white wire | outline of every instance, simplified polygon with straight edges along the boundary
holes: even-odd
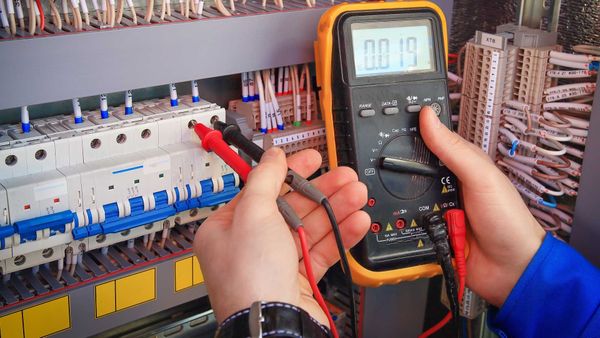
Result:
[[[587,63],[569,61],[553,58],[549,58],[549,63],[560,66],[577,69],[588,70],[589,70],[589,64]]]
[[[592,106],[588,104],[579,103],[565,102],[554,102],[550,103],[547,103],[543,104],[543,109],[546,110],[573,110],[581,112],[587,112],[587,113],[591,112]]]
[[[550,58],[554,58],[562,60],[587,63],[591,61],[600,61],[600,57],[590,55],[582,54],[571,54],[562,52],[554,51],[550,51],[550,55],[549,53]]]
[[[447,74],[448,79],[460,85],[461,84],[463,80],[462,77],[461,77],[454,73],[448,71]]]
[[[265,103],[265,95],[262,78],[260,71],[255,71],[255,76],[256,86],[258,90],[259,96],[260,121],[261,132],[266,133],[267,131],[267,115]]]
[[[551,70],[547,72],[547,76],[553,78],[585,78],[593,76],[593,72],[588,70]]]

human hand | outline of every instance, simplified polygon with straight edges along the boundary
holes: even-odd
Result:
[[[328,325],[327,318],[314,299],[305,272],[297,234],[291,231],[278,211],[276,199],[280,194],[288,166],[304,177],[309,176],[321,166],[321,155],[312,149],[292,155],[286,162],[284,152],[276,147],[266,152],[258,166],[250,172],[246,186],[236,198],[210,216],[198,229],[194,243],[194,250],[199,259],[212,307],[219,323],[237,311],[250,307],[256,301],[278,301],[295,305],[303,309],[324,325]],[[360,183],[355,172],[351,168],[339,167],[315,179],[311,182],[328,197],[338,220],[344,244],[347,249],[353,246],[365,235],[370,223],[369,215],[360,209],[366,204],[367,190],[364,184]],[[303,220],[315,278],[319,281],[328,269],[340,259],[331,227],[323,207],[292,191],[283,197]]]
[[[519,194],[508,179],[480,149],[446,128],[430,108],[426,107],[420,112],[420,127],[422,136],[429,149],[459,178],[462,197],[462,202],[470,225],[471,233],[469,240],[470,251],[467,261],[467,286],[492,304],[499,307],[503,304],[542,242],[545,232],[531,214]]]

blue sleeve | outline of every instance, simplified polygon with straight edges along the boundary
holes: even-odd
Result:
[[[489,323],[492,329],[501,337],[600,337],[600,270],[593,266],[571,247],[548,234],[537,252],[529,264],[503,305],[499,310],[493,308],[489,314]]]

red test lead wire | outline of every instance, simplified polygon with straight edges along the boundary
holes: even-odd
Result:
[[[331,331],[334,338],[339,338],[339,333],[338,335],[337,329],[330,313],[317,285],[312,268],[312,266],[306,238],[303,227],[300,227],[297,229],[303,256],[303,261],[306,271],[306,275],[313,293],[314,297],[321,308],[325,313],[330,326]]]
[[[234,151],[230,147],[223,139],[221,132],[207,127],[199,122],[194,125],[194,130],[201,140],[203,148],[207,151],[213,151],[241,177],[242,181],[246,182],[249,173],[251,169],[250,165],[246,162]],[[330,313],[317,285],[312,268],[309,249],[307,243],[304,229],[301,225],[297,230],[301,246],[306,274],[315,299],[327,317],[333,337],[340,338]]]
[[[459,303],[462,303],[466,281],[467,270],[466,265],[465,246],[466,248],[466,224],[464,211],[460,209],[451,209],[446,212],[444,216],[448,229],[451,243],[455,256],[456,269],[459,281],[458,297]],[[439,322],[432,327],[421,334],[417,338],[426,338],[438,331],[448,323],[452,318],[452,313],[449,311],[447,315]]]

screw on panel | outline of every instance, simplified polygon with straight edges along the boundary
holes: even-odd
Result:
[[[142,139],[146,139],[150,137],[151,133],[150,129],[144,129],[141,134]]]
[[[18,266],[23,265],[26,261],[26,257],[24,255],[20,255],[14,258],[14,264]]]
[[[127,136],[124,134],[119,134],[116,139],[116,141],[118,144],[122,144],[123,143],[127,140]]]
[[[91,148],[96,149],[98,149],[101,145],[101,140],[96,138],[97,139],[93,139],[90,143]]]
[[[14,166],[17,162],[18,161],[16,156],[14,155],[8,155],[5,159],[5,164],[8,166]]]
[[[52,256],[53,254],[54,253],[52,248],[47,248],[42,251],[42,255],[44,258],[48,258]]]
[[[36,160],[42,160],[46,158],[47,154],[46,150],[42,149],[35,151],[35,155],[34,155]]]

